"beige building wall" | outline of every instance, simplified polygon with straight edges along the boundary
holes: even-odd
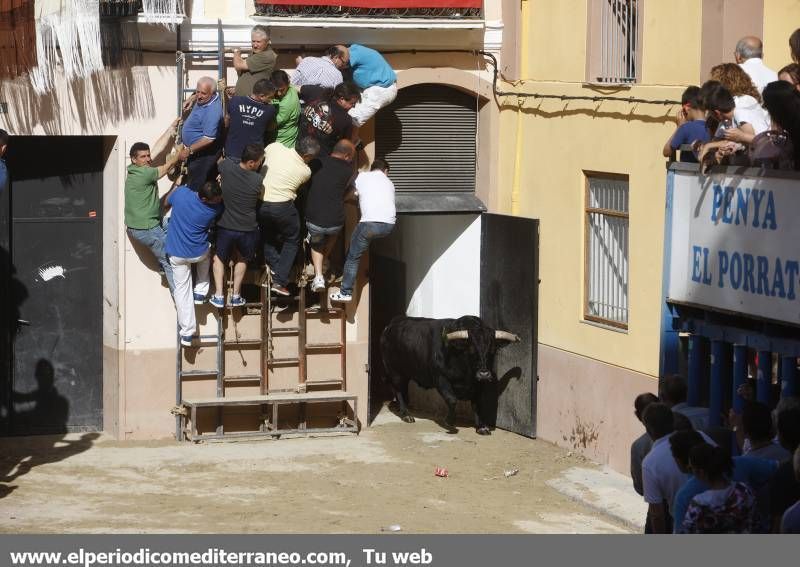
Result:
[[[624,101],[562,100],[512,94],[501,98],[501,147],[497,210],[540,219],[539,360],[538,436],[577,450],[620,471],[628,472],[630,443],[643,429],[632,414],[634,396],[658,387],[664,204],[666,175],[661,149],[675,128],[674,116],[680,105]],[[713,19],[728,23],[728,29],[763,31],[767,64],[776,69],[788,62],[788,37],[800,20],[800,1],[764,0],[762,23],[760,2],[679,0],[668,2],[645,0],[642,4],[641,80],[633,86],[597,85],[587,81],[587,60],[595,48],[588,30],[592,0],[523,0],[521,7],[521,82],[501,84],[501,90],[532,95],[598,96],[679,101],[684,87],[705,81],[701,63],[715,56],[713,64],[732,60],[736,38],[714,33]],[[604,327],[584,320],[585,266],[585,172],[615,173],[629,176],[629,323],[627,331]]]
[[[792,62],[788,41],[789,37],[796,29],[800,28],[800,0],[764,0],[764,63],[777,71],[784,66]]]
[[[501,170],[501,210],[540,219],[539,360],[538,436],[576,450],[626,473],[630,442],[642,432],[631,411],[634,395],[657,389],[664,200],[666,175],[660,149],[674,128],[673,116],[679,106],[615,102],[504,97],[501,123],[503,154]],[[587,82],[589,2],[585,0],[531,0],[523,3],[523,81],[512,90],[527,94],[586,96],[604,95],[659,100],[679,100],[685,84],[698,83],[701,15],[698,1],[645,2],[641,83],[632,87],[595,86]],[[585,172],[604,172],[630,176],[629,327],[625,332],[584,321],[585,235]]]

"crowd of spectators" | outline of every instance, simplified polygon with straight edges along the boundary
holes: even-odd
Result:
[[[223,89],[210,76],[199,79],[195,93],[186,102],[182,119],[176,120],[152,148],[139,141],[132,146],[125,188],[125,221],[130,239],[152,250],[165,275],[176,305],[181,345],[192,346],[196,331],[195,304],[209,303],[217,308],[245,306],[241,289],[247,267],[261,258],[270,275],[271,294],[291,296],[292,272],[305,235],[315,273],[310,287],[314,293],[328,289],[324,263],[345,223],[344,203],[350,194],[357,196],[362,215],[353,236],[343,268],[344,280],[340,289],[329,296],[335,302],[351,302],[360,258],[372,239],[389,235],[395,223],[394,186],[388,177],[389,165],[380,158],[362,172],[358,166],[366,161],[358,130],[397,96],[396,74],[379,52],[358,44],[332,46],[322,56],[299,58],[293,74],[274,68],[277,60],[266,28],[256,25],[251,32],[251,53],[244,55],[238,49],[233,52],[233,66],[239,75],[235,87]],[[157,181],[174,169],[182,170],[168,193],[159,199]],[[168,147],[171,137],[179,134],[180,142],[159,168],[151,162]],[[232,291],[226,294],[225,274],[229,265],[232,269]]]
[[[766,66],[762,59],[763,47],[760,39],[752,36],[743,38],[737,43],[734,55],[735,62],[718,64],[712,68],[708,80],[700,86],[689,86],[683,94],[680,109],[677,114],[677,128],[665,145],[663,153],[668,158],[681,149],[680,160],[686,162],[701,162],[704,173],[713,164],[744,165],[775,169],[800,169],[800,28],[790,36],[789,43],[792,62],[776,72]]]
[[[753,400],[753,388],[748,384],[737,391],[745,406],[741,414],[730,410],[725,427],[709,428],[708,409],[686,405],[687,386],[681,376],[669,376],[662,379],[658,398],[652,393],[641,393],[634,401],[635,414],[645,427],[645,432],[631,444],[631,474],[634,488],[648,504],[645,533],[800,533],[800,399],[783,397],[774,410]]]

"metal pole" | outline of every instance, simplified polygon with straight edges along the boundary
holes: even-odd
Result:
[[[688,385],[687,402],[689,406],[699,406],[702,389],[702,382],[705,378],[704,373],[705,363],[704,358],[705,352],[704,337],[692,334],[689,340],[689,362]]]
[[[723,384],[726,374],[729,373],[730,363],[730,354],[727,347],[727,344],[720,340],[713,340],[711,347],[711,377],[709,401],[709,427],[719,427],[721,424],[721,418],[723,403]]]
[[[735,344],[733,348],[733,392],[732,403],[734,411],[738,414],[742,413],[744,405],[744,400],[737,394],[738,388],[746,382],[748,366],[748,350],[746,345]]]
[[[781,388],[781,397],[784,398],[798,395],[797,370],[797,357],[793,356],[781,356],[781,373],[782,377]]]
[[[758,351],[757,387],[757,401],[765,404],[769,406],[771,401],[772,356],[771,351]]]

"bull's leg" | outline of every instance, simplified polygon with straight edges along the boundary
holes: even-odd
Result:
[[[398,406],[401,418],[405,422],[410,423],[414,423],[415,421],[414,417],[410,415],[407,405],[408,401],[408,383],[406,382],[403,387],[395,388],[395,396],[398,403]]]
[[[408,382],[397,378],[396,376],[392,375],[389,380],[398,408],[398,414],[404,422],[411,423],[415,421],[413,417],[409,413],[407,405],[408,399]]]
[[[480,414],[480,410],[479,399],[472,399],[472,406],[474,417],[476,432],[480,435],[488,435],[491,433],[489,427],[483,423],[482,418]]]
[[[445,419],[446,424],[450,429],[452,431],[456,430],[455,425],[455,417],[457,398],[446,380],[439,380],[439,392],[446,404],[448,409],[447,415]]]

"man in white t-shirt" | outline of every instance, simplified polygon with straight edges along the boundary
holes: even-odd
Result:
[[[735,62],[749,75],[760,94],[766,85],[770,83],[778,80],[777,73],[765,65],[762,60],[763,50],[763,45],[761,40],[754,36],[748,36],[738,40],[735,50]]]
[[[395,197],[395,187],[388,177],[389,165],[384,159],[374,159],[370,172],[359,173],[354,183],[361,213],[361,219],[353,233],[343,271],[341,291],[330,294],[331,300],[337,302],[351,302],[361,256],[369,247],[371,240],[389,235],[393,230],[396,218]]]
[[[688,475],[680,470],[672,454],[669,439],[675,430],[673,412],[666,403],[652,403],[644,410],[643,419],[648,434],[653,440],[653,445],[642,463],[643,498],[648,505],[648,516],[651,522],[652,533],[670,533],[672,528],[671,512],[675,495],[688,479]],[[711,445],[716,445],[708,436],[700,432],[704,440]]]

